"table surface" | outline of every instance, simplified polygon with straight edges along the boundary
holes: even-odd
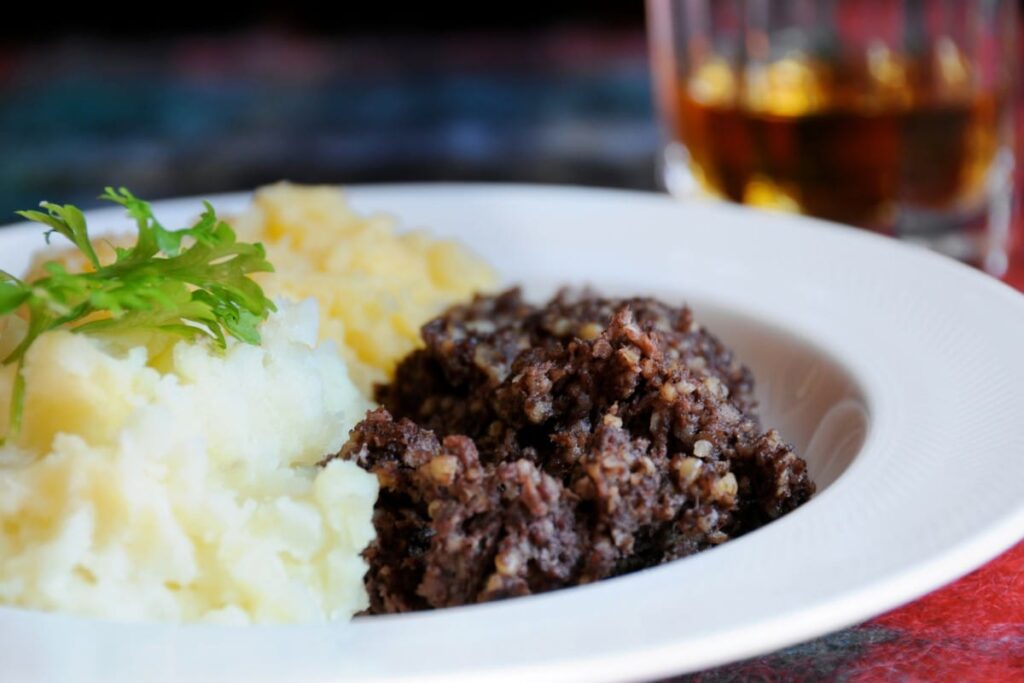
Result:
[[[413,36],[391,43],[401,49],[382,51],[377,38],[308,41],[266,30],[218,38],[190,37],[154,45],[76,40],[0,52],[0,214],[35,204],[41,198],[90,204],[101,186],[124,183],[146,198],[244,189],[284,177],[299,181],[338,182],[457,179],[563,182],[653,189],[653,160],[658,138],[652,115],[643,36],[639,31],[582,31],[567,29],[529,36],[530,51],[522,52],[523,36],[464,36],[439,42]],[[1024,547],[1023,543],[972,574],[913,603],[849,629],[765,656],[677,679],[712,682],[762,680],[1024,680]],[[1018,221],[1009,283],[1024,290],[1024,224]],[[1024,140],[1023,114],[1016,129]]]

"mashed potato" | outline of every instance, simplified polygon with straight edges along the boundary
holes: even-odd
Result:
[[[0,447],[0,603],[128,620],[263,622],[307,621],[348,617],[367,605],[360,552],[373,538],[372,512],[377,493],[377,479],[349,462],[334,459],[322,469],[316,463],[341,447],[350,428],[365,415],[373,383],[389,379],[398,360],[419,344],[418,327],[448,306],[494,284],[492,270],[454,242],[433,240],[422,233],[398,233],[390,219],[355,215],[337,188],[278,185],[257,191],[251,209],[232,220],[241,241],[263,241],[276,272],[256,276],[269,296],[306,303],[285,305],[264,324],[262,346],[233,343],[226,353],[153,333],[115,342],[63,331],[46,333],[30,348],[24,372],[27,388],[24,423],[15,441]],[[43,261],[58,259],[73,271],[89,268],[79,252],[62,246],[41,251],[29,276],[40,276]],[[5,434],[15,368],[0,366],[0,434]],[[10,351],[20,337],[21,318],[0,318],[0,353]],[[113,239],[95,243],[102,262],[113,260]]]
[[[271,296],[285,295],[298,299],[316,297],[323,313],[322,336],[339,344],[354,382],[369,396],[373,383],[390,379],[397,361],[420,344],[418,328],[445,308],[495,284],[495,275],[485,263],[455,242],[432,239],[422,232],[397,232],[391,219],[381,216],[364,217],[354,213],[337,187],[305,187],[282,183],[257,190],[250,210],[232,220],[241,240],[263,242],[277,272],[256,277]]]
[[[43,334],[26,357],[27,396],[24,425],[17,439],[0,448],[0,602],[126,620],[253,622],[289,622],[348,617],[368,604],[362,580],[366,567],[359,554],[374,535],[371,516],[378,489],[376,479],[350,462],[334,460],[324,469],[316,466],[324,455],[338,450],[367,407],[332,344],[317,346],[317,307],[311,302],[285,305],[264,324],[262,347],[236,343],[220,354],[204,343],[144,343],[121,349],[97,338],[60,331]],[[0,434],[5,432],[14,367],[0,369]]]

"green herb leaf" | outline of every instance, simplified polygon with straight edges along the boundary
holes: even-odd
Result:
[[[83,213],[76,207],[72,205],[61,206],[45,201],[40,203],[40,207],[45,208],[47,213],[36,211],[21,211],[15,212],[27,219],[48,225],[52,228],[52,232],[57,232],[63,235],[73,243],[88,259],[94,268],[100,268],[99,260],[88,237],[86,223]]]
[[[28,283],[0,270],[0,317],[24,309],[29,319],[28,331],[16,348],[0,364],[19,364],[12,399],[9,435],[16,434],[21,421],[25,389],[20,367],[28,350],[41,333],[63,326],[77,333],[108,334],[152,330],[187,338],[206,337],[223,349],[229,336],[250,344],[260,343],[259,325],[276,307],[250,275],[273,270],[261,244],[238,243],[232,227],[219,218],[209,202],[193,226],[169,231],[155,217],[148,202],[138,198],[125,188],[107,188],[101,198],[122,205],[135,221],[138,235],[133,247],[116,249],[114,263],[101,264],[91,243],[84,215],[75,206],[42,202],[43,211],[18,211],[23,217],[46,225],[70,240],[84,255],[95,270],[87,273],[69,273],[62,264],[52,261],[43,265],[45,275]]]
[[[11,313],[19,308],[29,297],[31,293],[19,283],[0,280],[0,315],[5,315]]]

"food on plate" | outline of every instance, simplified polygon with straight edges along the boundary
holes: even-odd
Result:
[[[256,278],[271,295],[302,299],[313,296],[321,305],[323,338],[335,340],[342,352],[354,382],[369,395],[374,384],[389,380],[397,362],[419,345],[419,327],[450,305],[467,300],[477,291],[492,289],[497,281],[493,271],[485,262],[455,241],[436,239],[421,231],[397,231],[394,219],[384,215],[363,216],[351,209],[342,191],[332,186],[312,187],[280,183],[256,191],[251,208],[231,220],[241,239],[263,242],[275,271]]]
[[[804,503],[815,491],[805,463],[777,432],[760,424],[750,371],[686,309],[648,298],[614,299],[565,290],[544,305],[528,304],[517,289],[494,295],[491,267],[456,243],[396,230],[391,219],[355,215],[338,189],[281,184],[258,190],[251,209],[226,222],[209,205],[188,229],[167,230],[146,204],[123,189],[103,196],[124,207],[137,224],[135,237],[93,242],[78,208],[44,203],[42,211],[22,213],[72,241],[74,249],[45,249],[24,279],[0,272],[0,583],[0,603],[119,619],[251,623],[315,621],[452,606],[536,593],[624,574],[698,552],[757,528]]]
[[[43,334],[25,357],[26,414],[20,433],[0,449],[0,601],[7,604],[127,620],[261,622],[309,621],[350,616],[367,605],[362,580],[367,565],[358,555],[374,534],[370,516],[378,488],[375,478],[348,462],[320,470],[314,464],[345,441],[348,429],[364,414],[366,403],[347,376],[343,362],[329,345],[316,346],[317,325],[315,303],[286,304],[262,326],[260,346],[231,342],[222,354],[210,344],[179,341],[169,348],[145,344],[125,348],[107,339],[60,330]],[[0,376],[0,394],[9,395],[14,367],[9,365]]]
[[[312,297],[319,302],[321,314],[321,338],[333,340],[342,353],[354,382],[368,396],[374,384],[389,380],[398,361],[419,345],[419,327],[450,305],[467,300],[476,292],[492,290],[497,280],[489,265],[457,242],[433,238],[423,231],[399,231],[393,218],[385,215],[364,216],[354,211],[341,190],[333,186],[303,186],[283,182],[256,190],[249,209],[228,219],[242,242],[261,243],[274,270],[253,275],[269,296],[300,300]],[[39,272],[38,262],[57,258],[74,271],[87,265],[78,251],[52,250],[42,251],[32,272]],[[108,256],[112,249],[104,240],[95,246],[101,256]]]
[[[126,620],[249,622],[308,621],[348,617],[367,606],[361,551],[374,535],[371,514],[378,487],[376,478],[350,463],[316,467],[325,454],[337,450],[368,407],[332,343],[319,344],[316,302],[279,302],[278,312],[247,273],[267,267],[259,245],[240,243],[210,207],[190,229],[170,232],[157,224],[146,204],[125,193],[108,194],[139,219],[138,240],[109,263],[94,253],[81,214],[73,207],[47,206],[47,213],[29,214],[70,238],[93,267],[75,276],[56,263],[46,267],[47,279],[24,282],[9,275],[0,280],[0,316],[0,349],[6,362],[0,369],[0,497],[0,603]]]
[[[324,463],[351,460],[375,473],[382,487],[373,520],[378,534],[365,553],[371,565],[366,579],[372,613],[400,612],[457,605],[530,594],[614,576],[680,558],[735,537],[776,518],[806,501],[815,490],[804,463],[774,430],[763,429],[755,409],[752,375],[719,341],[695,322],[688,308],[674,308],[652,299],[603,299],[591,294],[562,293],[542,307],[525,303],[517,289],[454,307],[422,328],[424,346],[400,362],[392,383],[378,389],[379,408],[358,424],[340,453]]]
[[[146,202],[133,196],[128,190],[107,188],[101,198],[121,205],[136,222],[137,234],[133,242],[115,245],[102,242],[109,258],[101,258],[88,232],[85,217],[76,206],[41,202],[42,211],[19,211],[21,216],[49,227],[45,239],[58,232],[75,246],[60,253],[67,259],[41,260],[24,280],[0,270],[0,316],[24,315],[25,324],[19,326],[13,316],[5,319],[5,344],[9,349],[0,359],[2,365],[22,364],[29,349],[44,332],[60,328],[118,336],[123,339],[156,333],[192,339],[205,335],[223,349],[228,335],[248,343],[259,343],[258,325],[275,307],[250,275],[271,270],[262,245],[240,243],[232,230],[209,205],[192,227],[169,231],[159,223]],[[15,434],[20,426],[25,388],[20,372],[15,372],[7,431]]]

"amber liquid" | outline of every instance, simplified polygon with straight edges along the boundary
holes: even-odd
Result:
[[[757,82],[745,83],[713,65],[675,86],[669,113],[678,139],[688,151],[690,172],[706,192],[732,200],[767,207],[791,210],[891,233],[896,211],[908,206],[927,211],[948,211],[983,202],[987,173],[996,153],[998,121],[1004,97],[967,88],[969,73],[945,69],[964,82],[937,81],[934,74],[902,66],[890,68],[890,83],[862,72],[791,63],[763,69]]]

